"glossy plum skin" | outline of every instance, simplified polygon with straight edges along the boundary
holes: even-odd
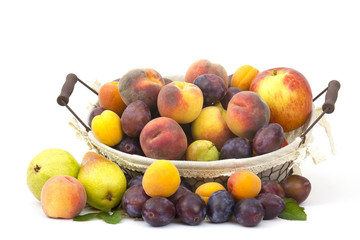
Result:
[[[141,148],[140,143],[138,138],[133,138],[126,136],[121,140],[121,142],[113,147],[113,148],[122,152],[130,154],[134,154],[142,156],[144,156],[144,154]]]
[[[142,208],[144,204],[150,197],[146,195],[146,194],[142,186],[132,186],[126,190],[122,199],[122,207],[127,214],[131,217],[137,218],[142,217]]]
[[[129,188],[133,186],[142,186],[142,183],[143,175],[138,175],[133,177],[128,181],[127,186],[127,188]]]
[[[212,74],[204,74],[199,76],[192,82],[196,85],[201,89],[203,94],[204,100],[204,106],[209,106],[213,105],[221,100],[225,95],[227,91],[227,88],[222,78],[216,75]]]
[[[207,214],[209,218],[210,221],[214,223],[222,223],[227,221],[232,217],[235,204],[235,200],[234,198],[228,191],[224,190],[219,190],[221,191],[217,191],[210,195],[210,196],[207,203]]]
[[[277,195],[276,194],[268,193],[262,193],[257,196],[257,198],[263,207],[264,209],[264,220],[274,219],[276,217],[282,213],[285,209],[285,204],[284,200]]]
[[[248,227],[252,227],[258,225],[264,217],[265,211],[264,213],[264,209],[261,204],[257,199],[253,198],[246,198],[240,201],[239,201],[235,204],[234,211],[234,215],[237,222],[242,225]]]
[[[220,101],[224,109],[226,110],[229,102],[233,96],[237,93],[243,91],[239,88],[235,87],[229,87],[227,90],[226,94],[225,95],[221,100],[222,101]]]
[[[236,138],[232,138],[225,142],[223,146],[220,151],[220,159],[245,158],[253,156],[252,155],[252,147],[251,143],[247,138],[239,137],[234,137]]]
[[[311,191],[311,185],[310,181],[306,178],[302,176],[298,175],[290,175],[282,180],[280,184],[284,190],[285,194],[286,197],[291,198],[292,198],[297,201],[298,205],[299,204],[305,201],[309,195]]]
[[[125,109],[121,117],[121,119],[122,129],[127,136],[133,137],[137,137],[139,136],[141,131],[144,127],[151,119],[151,114],[150,110],[146,104],[142,101],[140,99],[129,104]]]
[[[184,223],[185,223],[192,226],[198,225],[205,219],[206,215],[206,205],[203,199],[198,195],[194,193],[190,193],[192,194],[186,194],[179,199],[176,205],[176,210],[178,218]]]
[[[259,155],[265,154],[280,149],[283,143],[284,136],[284,132],[282,126],[276,123],[272,123],[265,125],[262,127],[257,131],[253,140],[253,148],[255,152]]]
[[[152,226],[163,226],[169,224],[175,217],[176,212],[174,204],[169,200],[167,198],[161,197],[153,197],[149,199],[148,199],[143,206],[142,212],[142,216],[145,221],[146,222]]]
[[[281,198],[283,198],[285,197],[285,193],[282,187],[278,182],[271,180],[263,180],[261,186],[261,192],[259,193],[272,193],[277,195]]]
[[[191,194],[192,193],[189,189],[184,186],[180,185],[176,192],[172,195],[169,197],[167,198],[172,202],[173,202],[174,205],[176,205],[179,199],[183,196],[187,194]]]

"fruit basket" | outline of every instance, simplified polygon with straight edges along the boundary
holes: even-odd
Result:
[[[267,179],[280,181],[287,176],[294,173],[300,174],[299,163],[308,156],[311,152],[309,147],[313,140],[312,129],[321,119],[326,114],[334,112],[334,105],[337,99],[337,95],[340,85],[338,81],[332,80],[324,90],[313,99],[313,101],[326,92],[325,101],[321,108],[316,108],[313,102],[311,115],[302,126],[292,131],[283,133],[289,145],[275,151],[262,155],[238,159],[226,159],[206,162],[202,161],[197,161],[171,160],[179,170],[180,176],[192,186],[196,187],[205,182],[214,181],[225,184],[229,176],[238,170],[243,169],[249,170],[255,173],[263,180]],[[62,88],[61,93],[57,99],[58,104],[67,108],[75,117],[71,124],[77,130],[77,136],[86,142],[90,148],[111,160],[117,163],[124,173],[131,177],[144,173],[147,167],[157,159],[150,158],[133,154],[128,154],[115,149],[104,144],[97,139],[89,127],[76,114],[68,105],[69,99],[73,91],[75,84],[79,82],[97,95],[97,90],[90,87],[74,74],[69,74]],[[84,131],[78,123],[80,123],[85,129]],[[97,103],[92,106],[97,106]]]

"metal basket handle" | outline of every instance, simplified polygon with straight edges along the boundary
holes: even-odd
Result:
[[[68,105],[69,101],[69,99],[74,89],[76,83],[79,82],[90,90],[97,95],[98,95],[98,93],[84,82],[79,79],[75,74],[71,73],[67,75],[65,82],[62,87],[60,95],[57,98],[57,103],[61,106],[65,106],[74,116],[84,127],[88,133],[91,130],[77,115]]]
[[[335,104],[337,100],[338,94],[338,92],[340,88],[340,82],[336,80],[333,80],[328,83],[328,87],[326,88],[313,99],[313,101],[314,101],[319,98],[322,94],[326,92],[324,104],[322,106],[322,111],[323,111],[318,117],[300,136],[302,138],[302,142],[300,144],[304,143],[306,138],[306,135],[316,124],[325,114],[330,114],[334,112],[335,108]]]

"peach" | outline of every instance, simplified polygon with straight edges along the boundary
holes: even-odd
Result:
[[[234,197],[237,201],[247,198],[253,198],[257,196],[261,190],[261,179],[255,174],[247,170],[238,170],[229,177],[227,182],[227,186],[228,190]]]
[[[191,64],[186,73],[185,78],[185,82],[189,82],[191,83],[199,76],[203,74],[214,74],[222,78],[223,79],[226,86],[229,86],[229,82],[228,75],[225,69],[222,65],[216,63],[212,63],[212,62],[206,59],[200,59]]]
[[[216,148],[220,151],[225,142],[234,136],[228,127],[225,120],[226,116],[226,111],[220,106],[210,106],[203,108],[200,114],[196,120],[192,124],[191,128],[192,136],[194,140],[208,140],[215,144]]]
[[[179,124],[174,120],[170,118],[166,117],[159,117],[152,120],[146,124],[142,131],[140,135],[140,144],[145,156],[156,159],[160,159],[177,160],[182,158],[186,151],[187,147],[187,138],[183,130]]]
[[[250,90],[258,93],[267,103],[271,112],[270,122],[280,124],[283,128],[285,132],[291,131],[303,125],[310,115],[312,108],[312,92],[309,84],[306,78],[299,72],[290,68],[274,68],[262,72],[255,77],[250,86]]]
[[[116,145],[121,141],[123,136],[123,132],[121,126],[121,120],[119,116],[114,112],[110,110],[106,110],[101,113],[101,114],[94,117],[91,124],[91,128],[94,135],[100,142],[106,145],[111,147]]]
[[[201,111],[203,106],[203,96],[202,92],[200,88],[194,84],[185,82],[175,81],[162,87],[159,93],[157,101],[157,105],[160,115],[164,117],[168,117],[173,119],[179,123],[184,124],[189,123],[193,121],[197,118]]]
[[[232,132],[236,135],[240,137],[244,137],[252,140],[256,133],[258,129],[259,129],[266,124],[268,124],[270,119],[270,110],[266,102],[262,99],[260,95],[254,92],[246,91],[241,92],[237,93],[233,96],[228,105],[226,117],[226,121],[227,125]]]
[[[161,75],[156,71],[152,69],[148,68],[142,69],[133,69],[128,72],[120,79],[119,84],[119,92],[121,97],[127,106],[128,105],[137,100],[141,100],[151,109],[155,109],[157,102],[157,98],[160,90],[165,84],[163,79]]]
[[[121,116],[126,107],[126,106],[120,95],[118,88],[119,82],[114,81],[112,82],[108,82],[101,86],[101,87],[98,94],[99,106],[105,109],[111,110],[120,116]]]
[[[44,212],[48,217],[55,218],[60,218],[69,219],[73,218],[79,214],[86,205],[87,197],[86,192],[82,184],[75,178],[71,176],[63,175],[58,175],[50,178],[44,185],[41,192],[41,205]]]

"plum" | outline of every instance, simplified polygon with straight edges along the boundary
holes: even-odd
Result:
[[[221,100],[225,95],[227,90],[227,86],[225,85],[224,80],[220,77],[216,75],[212,74],[203,74],[199,76],[192,82],[196,85],[201,89],[203,94],[204,100],[204,106],[208,106],[213,105]]]
[[[151,119],[151,114],[150,110],[146,104],[142,101],[140,99],[129,104],[125,109],[121,117],[121,123],[122,129],[127,136],[133,137],[137,137],[140,135],[141,131],[144,127]]]
[[[252,155],[252,148],[251,143],[247,138],[239,137],[234,137],[236,138],[232,138],[225,142],[225,143],[221,149],[220,154],[220,159],[221,159],[244,158],[253,156]]]
[[[257,131],[253,140],[253,148],[255,152],[259,155],[265,154],[280,149],[283,144],[284,138],[284,133],[283,129],[280,124],[274,123],[269,123],[271,124],[267,124],[262,127]]]
[[[274,219],[276,217],[282,213],[285,209],[285,204],[284,200],[277,195],[272,193],[261,193],[256,197],[260,202],[264,209],[264,220]]]
[[[306,178],[302,176],[298,175],[290,175],[283,179],[280,184],[284,190],[285,194],[285,196],[289,198],[293,198],[299,204],[306,200],[309,195],[311,191],[311,185],[310,181]]]
[[[239,201],[235,204],[234,211],[234,215],[237,222],[242,225],[248,227],[252,227],[258,225],[264,217],[265,212],[263,207],[259,201],[260,200],[258,200],[254,198],[246,198],[240,201]]]
[[[145,192],[142,186],[132,186],[126,190],[122,199],[122,207],[127,214],[131,217],[135,217],[137,218],[142,217],[142,209],[145,202],[150,198]]]
[[[225,95],[221,100],[222,101],[220,101],[224,109],[226,110],[229,102],[233,96],[237,93],[243,91],[239,88],[235,87],[229,87],[227,90],[226,94]]]
[[[163,226],[169,224],[175,217],[176,212],[174,204],[169,200],[167,198],[161,197],[153,197],[149,199],[148,199],[143,206],[142,212],[142,216],[144,220],[152,226]]]
[[[120,141],[121,142],[113,147],[113,148],[122,152],[130,154],[134,154],[142,156],[144,156],[144,154],[141,148],[140,143],[138,138],[133,138],[126,136]]]

